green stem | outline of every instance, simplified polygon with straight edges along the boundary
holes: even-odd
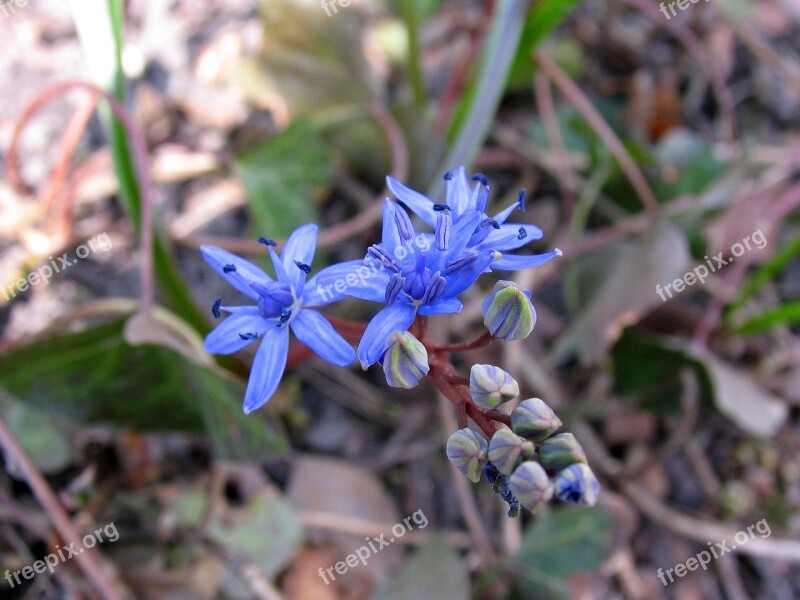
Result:
[[[419,38],[419,20],[414,0],[400,0],[401,11],[406,27],[408,39],[408,68],[410,81],[412,86],[414,105],[420,110],[424,108],[426,99],[423,72],[421,65],[421,56]]]

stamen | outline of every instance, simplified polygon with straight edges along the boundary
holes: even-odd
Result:
[[[517,203],[520,211],[525,213],[525,197],[526,193],[524,188],[520,189]]]
[[[483,186],[487,186],[488,185],[488,181],[486,177],[481,173],[477,173],[473,175],[472,175],[471,179],[472,181],[476,181],[483,185]]]
[[[299,261],[295,260],[294,262],[297,267],[306,274],[308,274],[313,270],[310,266]]]
[[[407,214],[404,210],[398,208],[395,212],[395,221],[400,237],[404,240],[408,240],[412,239],[414,231],[410,220]]]
[[[426,289],[421,301],[422,304],[432,304],[439,298],[446,283],[446,279],[437,271],[433,276]]]
[[[488,219],[484,219],[480,224],[480,227],[484,227],[491,226],[495,229],[500,229],[500,225],[496,220],[491,218],[486,218]]]
[[[368,248],[368,255],[378,261],[381,266],[397,273],[401,270],[399,266],[386,249],[376,244],[374,244]]]
[[[433,210],[437,212],[447,211],[451,210],[449,206],[446,204],[435,203],[434,205],[433,203]]]
[[[264,237],[258,237],[258,242],[264,245],[273,247],[277,246],[277,242],[274,240],[269,239]]]
[[[448,250],[452,223],[452,217],[447,213],[444,212],[439,215],[435,232],[436,236],[437,249],[440,251],[444,251]]]
[[[487,184],[482,190],[476,202],[476,210],[480,213],[484,213],[488,202],[488,198],[490,193],[490,188]]]
[[[220,315],[221,298],[217,298],[213,304],[212,309],[212,313],[215,318],[220,318],[221,314]]]
[[[521,240],[526,238],[528,234],[524,227],[520,227],[518,233],[518,239]]]
[[[470,266],[477,260],[478,256],[477,254],[468,254],[454,261],[449,262],[446,266],[445,274],[449,275],[457,271]]]
[[[390,279],[386,289],[385,296],[386,303],[390,305],[394,302],[397,296],[402,289],[405,283],[405,278],[398,274],[394,274]]]
[[[444,175],[443,177],[445,181],[451,181],[454,176],[452,171],[447,171]]]
[[[283,324],[287,322],[290,318],[292,314],[292,310],[290,309],[285,308],[281,310],[281,315],[279,319],[279,324]]]
[[[223,272],[225,273],[236,272],[236,266],[233,264],[227,264],[223,266]]]
[[[254,339],[258,337],[256,333],[248,332],[244,333],[238,333],[239,337],[243,340],[250,340]]]

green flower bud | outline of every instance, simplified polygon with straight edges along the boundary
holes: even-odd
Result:
[[[470,373],[470,392],[474,403],[483,408],[494,409],[499,405],[519,395],[519,384],[505,371],[492,365],[484,364],[477,364],[472,366]]]
[[[382,356],[381,360],[387,383],[392,387],[409,389],[416,386],[422,378],[429,372],[428,357],[427,352],[423,344],[407,331],[396,331],[390,335],[387,348]]]
[[[543,440],[551,435],[562,426],[561,420],[547,404],[538,398],[532,398],[522,401],[514,410],[511,416],[513,432],[536,441]]]
[[[545,440],[539,445],[539,459],[541,463],[545,468],[553,470],[561,470],[575,463],[587,463],[585,452],[572,433],[562,433]]]
[[[588,465],[581,463],[575,463],[558,473],[553,482],[555,496],[562,501],[578,504],[588,507],[592,507],[596,504],[600,488],[599,482]]]
[[[448,459],[457,468],[473,483],[479,482],[483,467],[487,459],[487,443],[485,439],[470,429],[464,428],[453,433],[448,440],[446,448]]]
[[[549,501],[553,495],[553,487],[545,471],[539,463],[532,461],[528,461],[521,464],[512,474],[509,481],[509,489],[525,508],[534,511],[540,503]]]
[[[520,437],[507,428],[501,428],[492,437],[489,443],[488,458],[501,472],[507,473],[511,473],[516,465],[520,458],[525,459],[531,458],[534,454],[535,450],[533,442]]]
[[[533,330],[537,317],[536,312],[530,298],[530,292],[523,290],[513,282],[507,281],[498,281],[491,292],[484,301],[482,306],[485,325],[492,335],[508,341],[526,338]]]

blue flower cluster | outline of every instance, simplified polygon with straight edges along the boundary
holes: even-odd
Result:
[[[417,316],[458,313],[464,308],[458,296],[473,285],[481,274],[493,270],[514,270],[537,266],[562,253],[557,249],[541,255],[505,254],[543,236],[541,229],[532,225],[506,222],[515,211],[524,211],[524,189],[514,203],[491,218],[486,212],[490,189],[485,177],[479,174],[469,179],[463,166],[446,173],[446,203],[436,203],[389,176],[387,185],[400,203],[386,199],[383,206],[382,240],[370,247],[364,259],[339,263],[321,270],[308,280],[316,245],[317,225],[300,226],[288,239],[279,257],[273,241],[264,239],[276,274],[274,279],[257,266],[218,247],[204,246],[200,249],[207,262],[236,289],[257,303],[249,306],[221,306],[219,299],[212,309],[217,318],[222,310],[231,314],[206,337],[205,348],[211,354],[229,354],[260,338],[244,400],[245,413],[261,407],[275,392],[286,365],[290,331],[325,360],[344,367],[358,357],[363,369],[383,360],[388,351],[392,356],[391,364],[404,371],[395,378],[406,387],[413,384],[413,373],[423,376],[428,371],[416,364],[410,370],[404,359],[420,362],[411,351],[389,352],[393,343],[398,343],[396,333],[407,331]],[[384,304],[367,326],[356,352],[315,308],[340,300],[348,296]],[[520,326],[532,328],[531,309],[518,302],[531,303],[528,295],[512,291],[493,305],[490,301],[485,308],[490,332],[507,340],[519,336]],[[434,230],[417,233],[403,204]],[[409,350],[417,347],[407,338],[403,343]]]

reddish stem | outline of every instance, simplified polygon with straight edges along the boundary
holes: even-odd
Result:
[[[470,341],[462,343],[438,346],[433,347],[433,352],[452,352],[472,350],[490,344],[494,339],[490,332],[487,331],[478,337]]]

